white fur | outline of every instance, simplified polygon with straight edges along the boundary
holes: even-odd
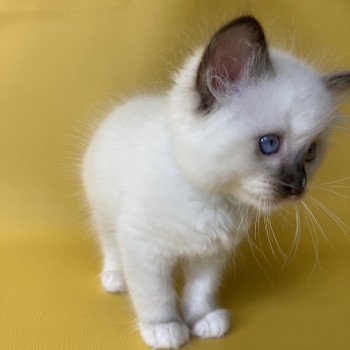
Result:
[[[104,263],[101,277],[104,288],[111,292],[125,291],[127,286],[138,317],[141,333],[146,343],[155,348],[176,348],[189,341],[189,331],[202,338],[222,336],[230,327],[228,312],[220,309],[216,302],[216,295],[225,261],[225,253],[240,243],[248,229],[253,209],[260,208],[270,209],[268,201],[274,191],[270,179],[272,170],[286,158],[298,152],[304,151],[316,137],[322,145],[324,132],[332,120],[332,97],[322,85],[318,73],[286,53],[274,50],[270,54],[275,70],[274,77],[266,77],[256,84],[242,87],[237,95],[222,100],[209,117],[197,112],[198,96],[193,86],[202,50],[198,50],[186,63],[176,76],[174,86],[168,94],[161,96],[140,96],[114,109],[102,122],[96,131],[86,152],[83,163],[83,180],[94,223],[100,239]],[[255,137],[272,132],[284,133],[284,142],[281,150],[275,157],[257,160]],[[172,286],[171,271],[180,258],[183,263],[187,282],[182,297],[182,314],[177,310],[175,292]],[[315,169],[317,161],[306,170],[309,175]]]

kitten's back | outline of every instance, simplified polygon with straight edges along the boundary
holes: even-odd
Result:
[[[130,185],[137,186],[141,173],[150,168],[150,164],[156,157],[156,153],[164,149],[165,135],[164,121],[167,108],[165,96],[140,96],[114,108],[100,124],[92,138],[83,159],[82,170],[83,182],[90,205],[96,206],[106,202],[106,199],[115,200],[119,198],[124,188]]]

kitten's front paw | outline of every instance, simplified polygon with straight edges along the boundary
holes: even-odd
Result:
[[[120,272],[113,270],[109,270],[111,271],[103,271],[101,274],[101,282],[103,287],[107,292],[114,293],[119,293],[126,292],[127,288],[126,283],[123,276]]]
[[[228,310],[222,309],[218,309],[209,313],[202,317],[194,323],[191,330],[194,335],[203,338],[214,338],[223,336],[228,330],[230,326],[230,315]]]
[[[180,321],[175,321],[167,323],[149,324],[141,323],[140,326],[141,334],[146,344],[154,348],[176,349],[184,344],[189,341],[190,335],[189,329],[186,324]]]

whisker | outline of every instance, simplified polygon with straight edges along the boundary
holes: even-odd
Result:
[[[290,188],[299,189],[299,187],[298,186],[294,186],[279,179],[271,178],[270,177],[270,181],[273,183],[275,183],[290,187]]]
[[[335,214],[326,206],[319,201],[315,198],[312,198],[313,202],[321,209],[330,217],[331,217],[338,226],[342,231],[345,235],[348,241],[350,241],[349,238],[349,232],[350,228]]]
[[[317,266],[319,267],[321,271],[323,271],[319,259],[319,246],[317,237],[317,233],[315,227],[315,223],[319,224],[317,222],[312,220],[316,218],[312,215],[312,214],[307,205],[304,202],[304,207],[306,211],[308,217],[312,221],[307,220],[309,227],[312,243],[314,248],[315,256],[314,267],[311,272],[310,277],[311,278]]]
[[[329,185],[326,187],[333,188],[343,188],[350,189],[350,186],[338,185]]]
[[[311,222],[314,228],[316,226],[320,231],[321,232],[323,237],[326,242],[330,242],[329,241],[323,229],[318,221],[314,215],[311,210],[306,204],[303,200],[302,203],[305,209],[308,216],[311,220]]]
[[[293,257],[295,256],[297,249],[299,245],[300,239],[301,230],[300,229],[301,226],[300,215],[299,209],[297,205],[295,205],[296,227],[295,234],[295,239],[294,239],[291,251],[293,251]]]
[[[276,262],[277,261],[277,257],[274,250],[270,235],[268,226],[266,216],[265,214],[263,217],[265,229],[267,238],[268,238],[268,242],[271,249],[272,253],[275,258]]]
[[[272,235],[272,237],[279,252],[282,257],[283,257],[286,261],[287,257],[283,250],[278,242],[278,241],[274,232],[272,224],[270,215],[268,215],[267,218],[267,224],[269,228]]]
[[[281,267],[279,271],[280,274],[283,271],[287,264],[287,261],[295,257],[296,252],[299,245],[300,239],[300,218],[299,211],[297,205],[294,206],[295,210],[295,213],[296,227],[293,241],[287,253],[287,258],[284,263]]]
[[[327,243],[332,247],[335,252],[339,253],[335,246],[333,244],[328,238],[322,227],[319,222],[314,215],[309,207],[309,206],[306,205],[306,203],[303,203],[304,206],[310,216],[311,220],[313,221],[316,226],[320,231],[322,235],[325,242]]]
[[[230,255],[234,268],[234,276],[236,282],[237,280],[237,271],[236,264],[237,248],[238,244],[236,244],[237,237],[238,235],[238,231],[234,238],[233,249],[232,255]],[[238,210],[241,215],[241,211],[242,207],[240,202],[239,205]]]
[[[257,235],[259,231],[259,224],[260,210],[260,206],[258,209],[258,212],[255,213],[254,231],[254,237],[255,241],[257,239]]]
[[[272,280],[265,269],[264,268],[262,264],[260,262],[258,258],[255,253],[254,249],[251,249],[251,251],[255,260],[257,263],[259,267],[264,274],[267,279],[272,287],[273,287],[273,283]],[[250,245],[249,241],[248,242]]]
[[[258,214],[258,219],[257,223],[258,227],[257,225],[258,230],[257,232],[258,236],[258,240],[260,248],[263,249],[262,247],[262,243],[260,233],[260,226],[261,210],[261,195],[259,199]]]
[[[257,255],[256,256],[256,251],[262,256],[264,260],[270,268],[270,264],[267,258],[262,249],[255,245],[255,243],[250,239],[249,234],[247,229],[244,233],[243,233],[249,245],[252,254],[256,262],[263,273],[267,279],[270,285],[274,288],[272,280],[264,267],[261,263]],[[259,199],[258,212],[260,215],[261,199]]]
[[[319,260],[319,256],[318,245],[317,236],[315,228],[315,224],[311,218],[313,217],[308,215],[312,214],[310,210],[304,201],[301,202],[306,210],[304,213],[306,214],[305,217],[308,225],[312,243],[314,248],[315,256],[315,257],[312,268],[307,279],[299,289],[301,289],[307,285],[310,281],[315,272],[317,267],[319,267],[320,271],[323,272],[323,270]],[[316,238],[316,242],[314,236],[314,234]],[[311,219],[311,224],[310,222]]]
[[[313,185],[314,188],[325,191],[332,193],[344,198],[348,198],[350,197],[343,194],[327,188],[319,187],[314,187]]]
[[[261,197],[259,198],[258,213],[256,216],[256,217],[258,229],[258,238],[260,246],[257,246],[250,237],[247,230],[247,234],[245,236],[252,251],[253,248],[257,250],[263,258],[266,263],[270,266],[270,263],[268,259],[264,253],[263,250],[260,238],[259,229],[260,231],[259,225],[260,219],[259,221],[259,216],[261,209]]]
[[[320,184],[321,186],[326,185],[337,183],[348,180],[349,178],[350,180],[350,176],[337,180],[325,183]]]
[[[250,236],[246,235],[245,236],[253,254],[255,254],[255,250],[262,256],[264,260],[268,265],[270,268],[270,263],[263,251],[257,246],[254,243],[249,237]]]
[[[312,268],[309,274],[309,275],[306,280],[298,289],[303,289],[311,280],[316,270],[317,266],[319,266],[320,267],[317,262],[316,259],[313,264]],[[321,271],[322,273],[322,270]]]

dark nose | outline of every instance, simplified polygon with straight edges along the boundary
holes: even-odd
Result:
[[[283,196],[297,196],[301,194],[304,190],[306,186],[307,180],[304,166],[299,166],[287,169],[282,172],[280,180],[281,180],[281,184],[280,191]]]

